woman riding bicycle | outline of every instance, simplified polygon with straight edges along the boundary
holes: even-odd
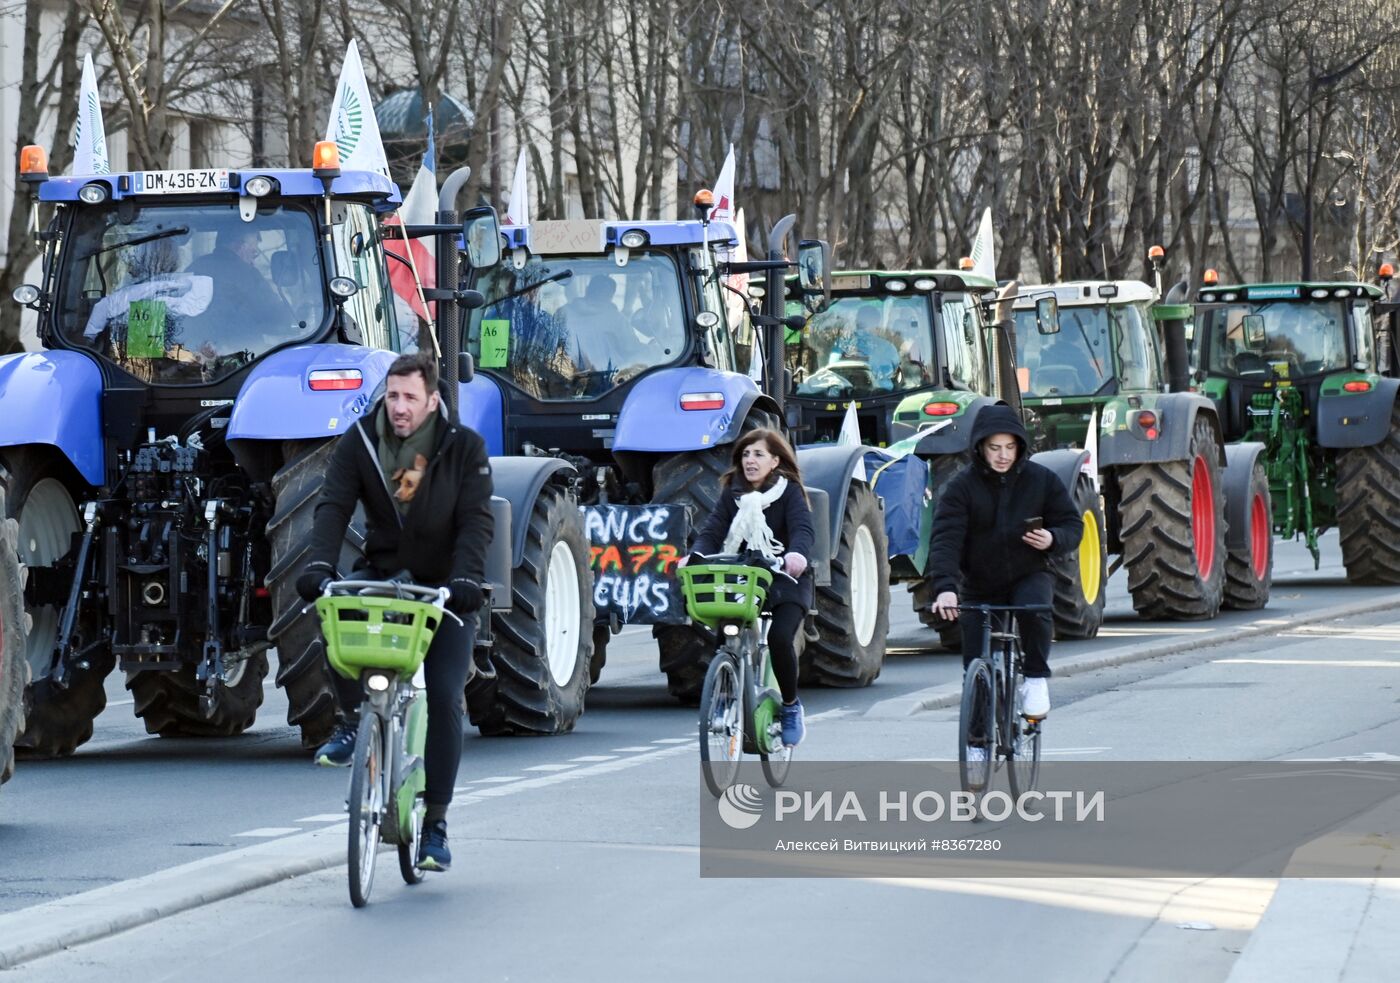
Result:
[[[1083,534],[1083,521],[1057,474],[1027,458],[1028,437],[1017,413],[1007,405],[994,405],[981,410],[972,430],[971,464],[949,482],[936,511],[929,563],[935,594],[934,610],[941,618],[960,620],[964,668],[981,653],[983,614],[971,611],[959,612],[959,584],[961,578],[961,603],[1049,606],[1053,601],[1054,581],[1048,557],[1075,550]],[[1024,679],[1019,697],[1023,715],[1043,718],[1050,710],[1047,661],[1054,629],[1050,613],[1021,613],[1017,618],[1024,652]]]
[[[719,503],[697,532],[691,554],[736,553],[747,547],[781,563],[782,569],[791,579],[777,575],[769,589],[765,606],[772,616],[768,639],[773,669],[782,695],[781,723],[783,745],[794,748],[803,738],[805,731],[802,705],[798,697],[797,634],[813,604],[814,590],[809,558],[815,539],[811,510],[805,494],[795,454],[787,440],[774,430],[756,429],[735,443],[731,468],[723,475]]]

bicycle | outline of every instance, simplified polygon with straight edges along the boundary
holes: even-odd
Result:
[[[959,771],[962,790],[975,793],[985,792],[1001,760],[1005,760],[1013,799],[1035,788],[1039,774],[1043,718],[1027,718],[1017,712],[1016,697],[1022,677],[1022,655],[1019,636],[1011,622],[1016,613],[1047,613],[1052,609],[1045,605],[1020,606],[969,604],[960,606],[961,610],[980,612],[984,615],[982,653],[967,666],[963,681],[959,730]],[[977,748],[984,752],[981,761],[969,760],[969,751]],[[999,646],[1001,658],[997,660],[994,642]]]
[[[702,770],[709,791],[718,799],[736,779],[743,753],[758,755],[767,783],[776,788],[785,782],[793,749],[782,744],[780,715],[781,699],[766,640],[772,619],[762,609],[774,575],[788,576],[763,554],[750,552],[702,557],[708,562],[684,566],[678,571],[688,614],[693,620],[716,631],[721,640],[706,673],[700,701],[699,739]]]
[[[422,665],[433,637],[444,616],[456,617],[444,609],[450,590],[394,581],[333,580],[314,604],[321,623],[329,664],[343,677],[360,680],[363,688],[347,804],[350,817],[347,852],[349,891],[352,904],[358,908],[368,904],[381,840],[397,846],[401,876],[411,886],[421,882],[424,873],[415,867],[425,810],[423,798],[426,781],[424,758],[427,728],[427,703]]]

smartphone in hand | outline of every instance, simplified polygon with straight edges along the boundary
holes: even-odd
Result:
[[[1043,529],[1043,517],[1039,516],[1035,516],[1024,519],[1024,531],[1027,533],[1038,530]]]

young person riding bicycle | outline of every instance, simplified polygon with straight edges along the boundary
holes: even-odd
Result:
[[[332,455],[314,517],[310,562],[296,584],[302,597],[313,601],[336,574],[335,562],[356,505],[363,504],[367,528],[364,563],[354,574],[362,579],[387,579],[406,571],[417,585],[449,588],[448,610],[462,619],[443,618],[424,661],[428,710],[425,761],[426,782],[424,828],[417,865],[424,870],[447,870],[451,863],[445,823],[462,751],[464,689],[471,672],[477,612],[482,605],[486,558],[493,531],[491,470],[484,442],[474,430],[451,423],[439,392],[437,363],[430,352],[399,356],[389,368],[385,395],[341,437]],[[362,697],[358,682],[333,674],[340,722],[314,758],[318,764],[341,767],[352,763],[356,734],[356,713]]]
[[[958,609],[961,603],[1047,607],[1052,603],[1055,583],[1048,558],[1076,549],[1083,532],[1083,521],[1058,475],[1029,459],[1027,433],[1017,413],[1010,406],[996,405],[983,409],[974,424],[970,465],[949,481],[935,515],[929,562],[935,594],[934,613],[948,620],[960,620],[964,669],[982,652],[983,613]],[[1048,659],[1054,627],[1049,611],[1017,614],[1024,657],[1024,678],[1018,694],[1022,715],[1041,718],[1050,712]]]
[[[691,555],[731,554],[749,548],[781,562],[782,570],[792,578],[775,575],[764,606],[771,614],[768,642],[773,669],[782,696],[781,721],[783,745],[794,748],[805,736],[803,707],[798,696],[798,667],[796,638],[814,601],[814,586],[808,561],[815,541],[811,510],[804,491],[795,453],[781,433],[760,428],[745,435],[735,444],[731,468],[722,476],[719,503],[697,531]],[[679,564],[683,567],[691,558],[686,556]]]

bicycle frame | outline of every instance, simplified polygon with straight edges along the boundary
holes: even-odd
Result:
[[[962,605],[962,610],[983,614],[981,654],[968,665],[964,678],[964,713],[978,701],[968,692],[969,680],[979,678],[984,665],[991,681],[989,719],[985,725],[991,731],[985,735],[987,751],[987,782],[972,782],[964,750],[960,750],[960,765],[964,786],[986,786],[993,770],[999,769],[1003,760],[1007,763],[1014,794],[1032,787],[1038,773],[1039,757],[1040,719],[1026,718],[1024,727],[1017,718],[1016,696],[1023,670],[1023,658],[1018,632],[1012,621],[1013,615],[1047,613],[1051,608],[1043,605]],[[1023,757],[1020,743],[1030,740],[1031,753],[1026,765],[1030,770],[1028,776],[1017,775],[1017,757]],[[971,719],[960,722],[960,743],[965,744]],[[994,646],[1000,646],[1000,659]]]

